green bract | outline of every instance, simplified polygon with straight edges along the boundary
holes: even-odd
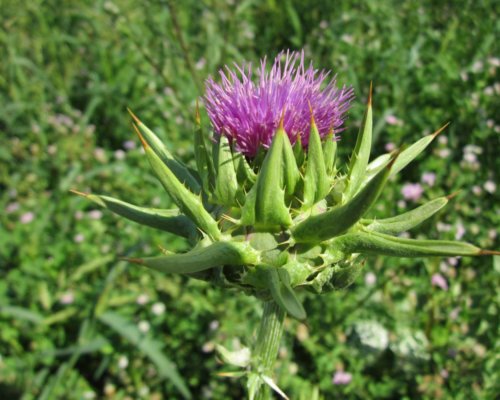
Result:
[[[173,233],[188,239],[193,248],[186,253],[162,255],[152,258],[134,258],[128,260],[162,272],[184,274],[223,286],[236,288],[265,300],[274,300],[285,312],[298,319],[305,319],[306,313],[296,294],[303,288],[318,293],[346,287],[353,282],[363,265],[363,254],[404,257],[473,256],[489,253],[467,243],[444,241],[406,239],[395,236],[416,226],[432,216],[446,205],[451,197],[438,198],[396,217],[376,220],[366,219],[366,215],[382,194],[390,176],[400,171],[421,153],[440,131],[425,137],[403,150],[383,155],[369,163],[372,136],[371,92],[355,148],[345,171],[336,167],[336,144],[334,133],[327,135],[323,144],[313,119],[307,151],[303,151],[300,139],[293,148],[281,122],[269,148],[250,159],[237,152],[225,136],[217,137],[211,147],[203,133],[197,109],[194,141],[197,172],[192,170],[174,158],[152,131],[132,114],[136,128],[153,171],[178,208],[172,211],[139,207],[110,197],[84,194],[88,199],[113,212],[138,223]]]

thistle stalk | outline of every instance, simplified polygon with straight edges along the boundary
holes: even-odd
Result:
[[[261,377],[272,377],[274,365],[277,358],[284,326],[285,310],[273,301],[266,301],[263,307],[263,313],[259,328],[257,339],[255,345],[254,355],[252,367],[248,384],[251,399],[260,400],[267,400],[271,398],[270,387],[263,381]]]

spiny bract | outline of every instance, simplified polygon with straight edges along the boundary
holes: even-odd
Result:
[[[391,177],[403,169],[425,149],[442,129],[417,141],[403,150],[383,155],[369,162],[372,134],[371,90],[358,138],[347,169],[336,169],[336,143],[333,131],[322,138],[314,120],[312,108],[307,150],[303,149],[300,139],[292,146],[282,120],[272,136],[272,141],[268,149],[261,148],[252,159],[238,151],[237,143],[229,141],[226,135],[214,135],[214,146],[208,146],[197,108],[194,141],[197,172],[174,158],[154,133],[133,114],[135,128],[141,140],[153,171],[178,208],[173,210],[143,208],[106,196],[79,193],[103,207],[130,220],[187,238],[192,247],[187,253],[162,255],[152,258],[137,258],[128,260],[165,273],[178,273],[209,281],[221,286],[236,288],[265,300],[272,299],[290,315],[301,320],[307,316],[295,292],[303,288],[318,293],[346,287],[353,282],[363,265],[363,255],[374,254],[401,257],[472,256],[489,253],[470,244],[462,242],[407,239],[396,236],[428,219],[447,204],[451,196],[438,198],[396,217],[375,220],[365,219]]]

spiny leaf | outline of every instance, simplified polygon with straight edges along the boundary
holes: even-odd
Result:
[[[287,134],[285,133],[283,136],[283,161],[282,165],[283,173],[283,183],[285,191],[285,194],[289,200],[295,192],[296,186],[300,179],[300,174],[294,154],[293,149]],[[279,129],[283,129],[281,126]]]
[[[196,194],[200,194],[201,190],[200,184],[183,163],[175,159],[158,137],[141,121],[135,116],[129,108],[128,110],[136,124],[134,127],[138,128],[138,133],[140,132],[139,136],[144,146],[145,142],[167,167],[172,171],[179,181],[187,186],[190,190]]]
[[[297,166],[300,168],[303,164],[305,160],[305,155],[304,150],[303,148],[300,134],[297,134],[296,140],[293,146],[294,157],[296,161]]]
[[[285,204],[285,192],[283,188],[284,182],[282,163],[285,131],[278,129],[274,137],[270,148],[264,160],[256,182],[249,193],[242,211],[242,217],[241,221],[242,225],[254,225],[258,229],[279,230],[283,226],[290,226],[292,222],[288,209]]]
[[[309,217],[297,225],[292,231],[293,240],[299,243],[303,242],[314,243],[320,242],[341,234],[346,231],[356,223],[372,206],[376,202],[386,183],[389,176],[392,163],[390,163],[385,169],[379,172],[377,176],[370,181],[357,195],[344,205],[338,206],[324,213]],[[394,154],[393,163],[396,158],[398,154]]]
[[[304,320],[307,316],[303,307],[290,284],[288,273],[285,269],[281,268],[269,267],[267,271],[269,279],[268,283],[271,294],[275,302],[289,314],[293,317],[299,320]]]
[[[225,135],[220,135],[217,144],[217,151],[215,159],[216,175],[216,180],[214,194],[216,196],[218,203],[230,207],[236,205],[236,196],[238,189],[238,185],[237,176],[233,159],[233,155],[228,140]]]
[[[357,139],[355,147],[351,156],[347,180],[347,185],[344,194],[344,201],[350,200],[357,192],[363,180],[364,180],[371,150],[373,124],[372,117],[372,84],[370,84],[370,91],[364,116]]]
[[[362,221],[366,225],[366,229],[382,233],[394,235],[407,231],[417,226],[429,218],[445,206],[454,195],[441,197],[428,202],[417,208],[408,212],[402,214],[395,217],[384,219]]]
[[[323,151],[327,174],[330,178],[334,176],[336,172],[336,165],[337,143],[333,130],[331,130],[326,137],[323,144]]]
[[[88,194],[72,190],[73,193],[81,195],[102,207],[108,209],[114,213],[137,223],[165,231],[173,233],[180,236],[193,239],[199,235],[195,225],[190,219],[183,215],[179,215],[179,210],[170,210],[150,208],[139,207],[129,203],[107,196]]]
[[[435,137],[439,135],[449,124],[448,123],[430,135],[425,136],[402,151],[396,163],[395,163],[391,172],[391,176],[393,176],[399,172],[410,163],[427,148],[429,144],[433,141]],[[382,169],[389,163],[391,155],[389,154],[385,154],[378,157],[367,166],[365,182],[371,179],[376,173]]]
[[[201,124],[198,101],[197,100],[196,106],[194,140],[194,151],[197,168],[202,180],[204,190],[207,194],[211,192],[215,183],[215,170],[212,159],[208,151],[205,140],[205,136],[202,129]]]
[[[304,182],[304,209],[309,208],[328,194],[330,187],[329,180],[327,176],[327,173],[320,136],[311,111],[311,126],[309,140],[305,175]]]
[[[148,258],[141,259],[133,258],[126,258],[127,261],[133,262],[164,273],[176,273],[185,274],[198,272],[219,266],[230,265],[241,265],[245,266],[249,265],[253,265],[259,262],[259,252],[255,250],[246,242],[217,242],[205,247],[194,249],[186,253]]]
[[[374,232],[359,232],[355,233],[349,233],[334,239],[330,243],[332,247],[337,247],[346,253],[357,253],[392,256],[403,257],[421,257],[444,256],[474,256],[490,254],[492,252],[485,251],[468,243],[455,241],[427,240],[421,240],[401,238]]]
[[[221,237],[221,233],[217,225],[217,223],[205,209],[200,198],[191,192],[179,181],[175,175],[144,140],[142,140],[145,150],[146,155],[155,174],[176,205],[179,207],[180,211],[192,220],[199,228],[210,236],[214,240],[219,240]],[[140,132],[138,132],[141,138]]]

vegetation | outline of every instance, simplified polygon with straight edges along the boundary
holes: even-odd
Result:
[[[429,200],[461,190],[445,209],[410,235],[471,241],[483,248],[498,249],[498,171],[500,74],[498,6],[495,1],[446,3],[379,0],[364,3],[285,0],[146,1],[139,8],[135,1],[31,1],[22,6],[11,0],[4,0],[0,12],[0,138],[0,321],[0,397],[30,399],[151,398],[238,399],[245,395],[239,381],[218,376],[229,369],[214,352],[217,344],[235,351],[253,342],[261,311],[256,299],[220,291],[203,282],[152,272],[119,260],[116,255],[131,257],[157,254],[157,246],[182,252],[188,244],[171,235],[121,220],[69,192],[72,188],[115,196],[147,206],[169,208],[171,202],[149,171],[125,109],[129,106],[185,162],[194,166],[193,139],[195,99],[203,94],[204,79],[226,64],[274,56],[280,49],[303,49],[316,66],[334,70],[340,83],[353,84],[357,96],[337,150],[344,162],[353,149],[371,79],[374,84],[374,152],[379,154],[406,141],[410,143],[451,121],[450,125],[426,151],[428,155],[404,170],[379,202],[373,216],[396,214]],[[288,318],[277,367],[277,381],[291,399],[376,398],[494,398],[499,394],[497,359],[498,305],[496,283],[500,269],[499,258],[406,260],[371,257],[361,275],[349,289],[320,296],[300,295],[309,316],[305,324]]]

